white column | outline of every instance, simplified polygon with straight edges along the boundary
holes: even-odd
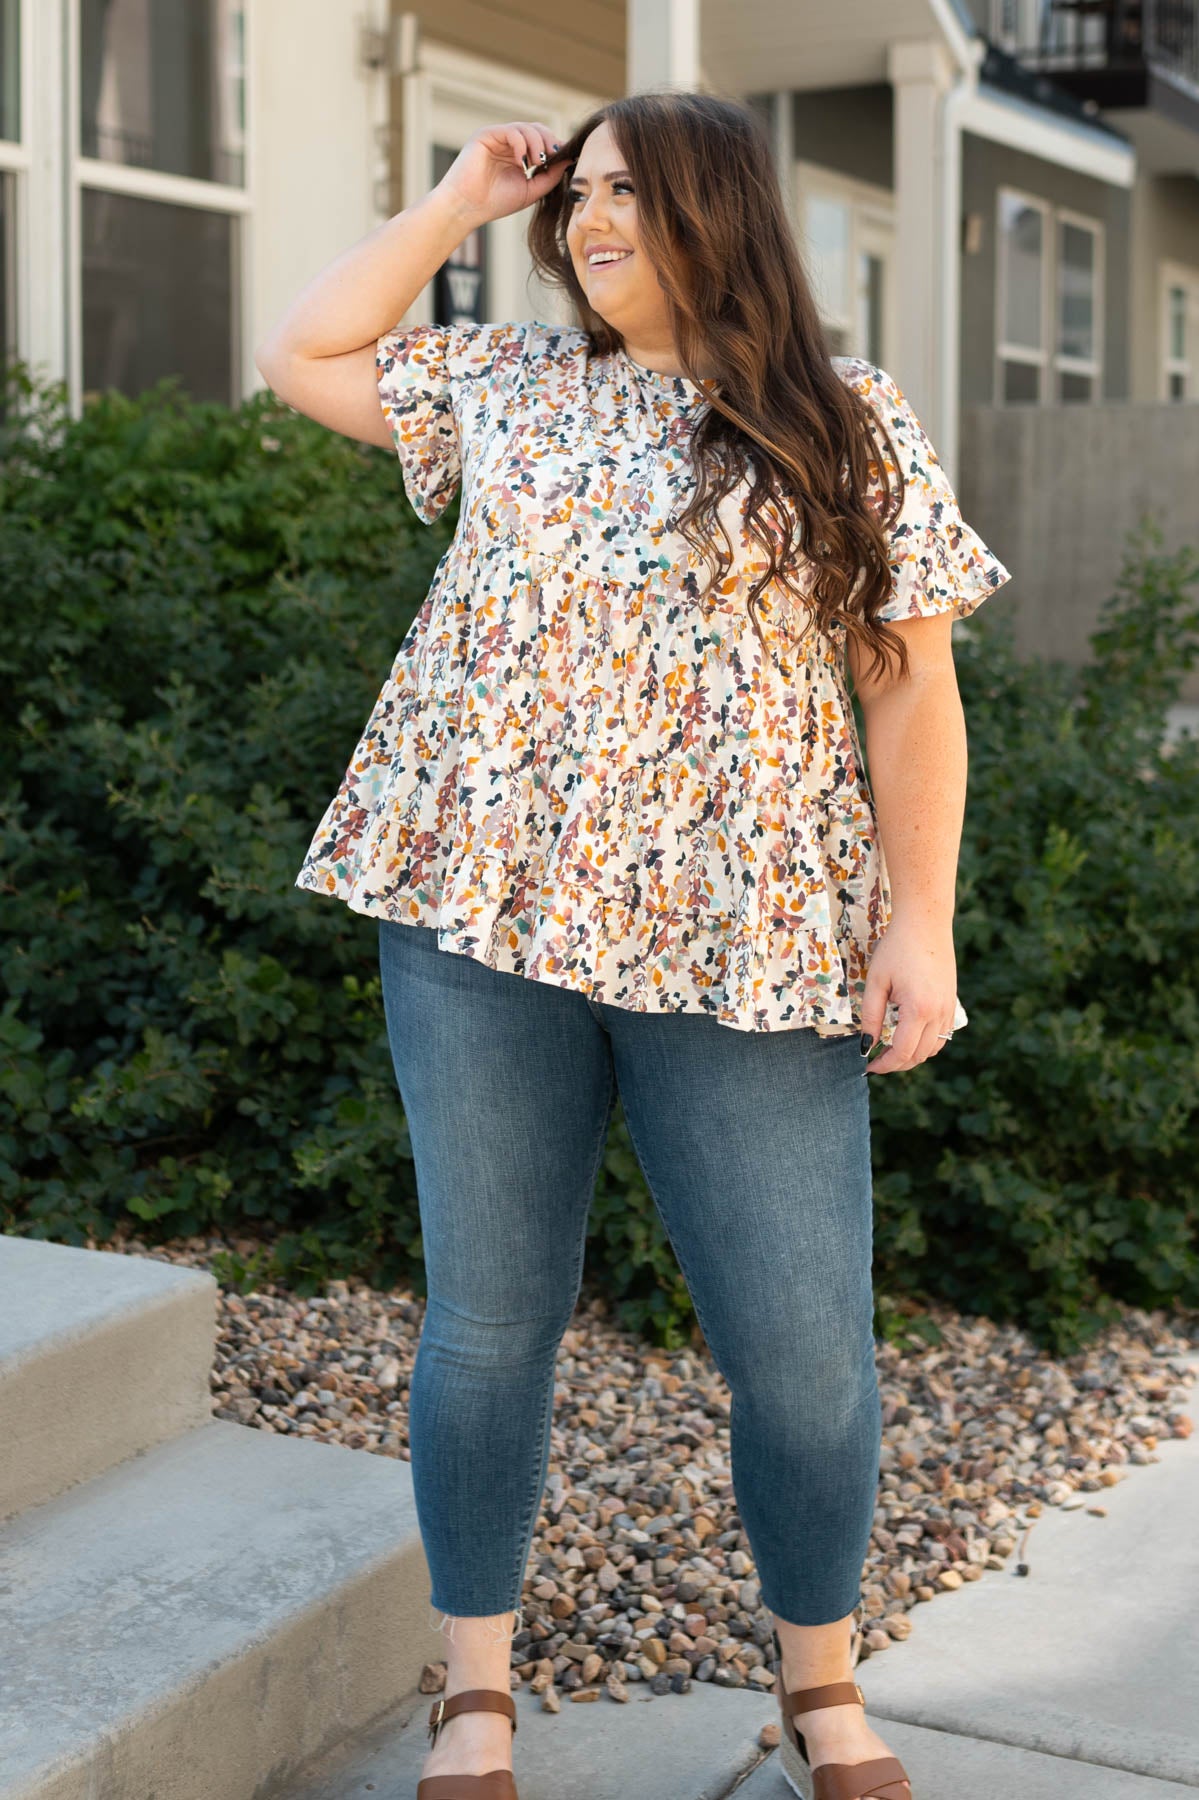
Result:
[[[18,237],[18,282],[19,352],[42,379],[59,380],[70,377],[70,295],[75,261],[68,214],[69,142],[74,141],[68,117],[68,98],[77,88],[68,78],[67,0],[34,0],[23,9],[25,80],[22,85],[29,112],[23,126],[32,158],[24,180]]]
[[[699,0],[627,0],[626,53],[626,82],[629,93],[667,86],[691,91],[700,85],[699,45],[700,41]]]
[[[948,470],[956,438],[956,350],[959,306],[957,206],[960,131],[945,132],[944,101],[954,85],[955,65],[945,46],[934,40],[892,42],[888,47],[888,76],[893,88],[893,142],[895,214],[896,347],[891,372],[911,402]],[[952,159],[954,180],[946,181],[945,156]],[[952,363],[946,353],[947,345],[955,351]]]

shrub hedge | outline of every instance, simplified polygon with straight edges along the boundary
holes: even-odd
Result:
[[[0,798],[5,996],[0,1018],[0,1222],[6,1231],[101,1244],[133,1221],[153,1240],[240,1227],[265,1245],[254,1270],[309,1292],[336,1274],[424,1287],[415,1178],[383,1027],[373,922],[293,887],[299,861],[452,532],[456,509],[431,529],[414,520],[390,453],[344,440],[259,393],[235,411],[191,402],[168,380],[133,401],[108,392],[72,421],[62,392],[14,366],[0,441],[0,592],[4,593]],[[960,629],[955,646],[970,735],[970,781],[956,914],[959,986],[972,1022],[936,1062],[872,1084],[876,1180],[876,1276],[884,1328],[899,1295],[1017,1320],[1058,1351],[1075,1346],[1112,1314],[1113,1302],[1199,1304],[1195,1229],[1199,1052],[1196,740],[1163,744],[1164,714],[1196,652],[1196,554],[1162,555],[1148,526],[1133,546],[1083,672],[1016,657],[1001,596]],[[586,1277],[625,1322],[669,1347],[694,1331],[694,1313],[617,1109],[592,1210]]]

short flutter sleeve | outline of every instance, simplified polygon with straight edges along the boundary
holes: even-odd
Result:
[[[885,424],[896,452],[904,482],[904,502],[888,528],[889,558],[894,576],[893,592],[876,617],[885,622],[946,613],[965,618],[993,592],[1012,578],[1010,573],[963,518],[954,491],[920,420],[893,378],[875,365],[859,362],[853,366],[854,384]],[[878,458],[887,460],[888,474],[894,487],[893,465],[881,434],[875,434]]]
[[[417,515],[431,525],[452,501],[462,478],[467,441],[488,406],[502,402],[502,390],[510,383],[523,355],[525,325],[471,323],[453,325],[425,324],[392,328],[376,340],[376,367],[380,399],[400,463],[406,493]]]

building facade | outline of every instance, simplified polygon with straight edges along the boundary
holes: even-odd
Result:
[[[1160,514],[1168,547],[1198,536],[1199,400],[1199,0],[839,0],[574,0],[551,18],[537,0],[0,0],[0,337],[8,353],[65,382],[73,409],[108,386],[131,394],[170,374],[197,398],[233,404],[263,384],[252,354],[307,281],[353,243],[429,189],[479,126],[507,118],[540,118],[564,133],[604,99],[660,85],[706,88],[743,99],[758,111],[774,145],[790,219],[835,352],[864,356],[891,371],[912,401],[977,527],[1017,575],[1010,602],[1024,644],[1076,660],[1118,569],[1124,536],[1148,507]],[[564,318],[563,296],[543,291],[530,268],[521,214],[474,232],[412,306],[406,319]]]
[[[6,349],[67,380],[74,405],[106,385],[132,392],[172,372],[198,397],[233,401],[260,384],[251,350],[306,280],[354,240],[429,189],[474,129],[502,117],[539,117],[565,130],[593,106],[632,87],[673,80],[734,93],[759,108],[775,139],[795,229],[824,310],[831,346],[893,368],[952,452],[960,408],[1199,398],[1199,33],[1195,0],[1080,7],[1043,0],[903,1],[888,10],[853,0],[836,12],[773,0],[695,0],[576,0],[550,28],[533,0],[0,0],[0,332]],[[520,215],[477,233],[413,308],[413,317],[558,316],[530,272]]]
[[[1118,340],[1127,372],[1122,384],[1114,379],[1109,390],[1137,402],[1199,399],[1199,7],[1190,0],[1110,0],[1098,6],[1071,0],[972,0],[972,12],[994,40],[990,55],[996,65],[1016,68],[1034,92],[1053,92],[1119,132],[1135,150],[1136,168],[1129,194],[1127,238],[1115,285]]]
[[[262,384],[252,352],[309,278],[433,183],[472,131],[499,118],[534,115],[565,129],[600,99],[624,89],[624,0],[580,0],[552,30],[534,5],[458,1],[407,11],[381,0],[0,0],[0,345],[47,378],[65,380],[73,409],[107,386],[132,394],[171,374],[196,398],[233,404]],[[549,300],[531,285],[519,219],[492,226],[420,301],[425,312],[455,304],[464,316],[480,305],[500,317],[542,308]]]

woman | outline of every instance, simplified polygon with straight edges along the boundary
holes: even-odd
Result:
[[[798,1793],[911,1800],[902,1766],[870,1727],[851,1675],[879,1470],[881,1419],[874,1363],[868,1074],[905,1072],[939,1053],[966,1016],[956,998],[952,916],[967,759],[949,629],[1010,576],[966,524],[920,423],[887,373],[857,358],[830,358],[788,228],[768,146],[745,108],[709,96],[659,93],[615,101],[560,144],[545,124],[513,123],[478,132],[434,190],[339,258],[302,293],[257,360],[281,398],[342,433],[396,447],[411,504],[432,522],[462,487],[459,526],[296,879],[378,919],[386,1022],[415,1157],[429,1292],[409,1408],[413,1481],[435,1605],[451,1623],[445,1695],[434,1705],[420,1800],[513,1800],[510,1646],[547,1466],[556,1351],[579,1292],[588,1207],[617,1092],[714,1360],[731,1387],[734,1486],[781,1660],[785,1772]],[[534,260],[574,303],[578,323],[391,327],[471,229],[531,205]],[[846,658],[864,709],[872,775],[867,788],[846,682]]]

